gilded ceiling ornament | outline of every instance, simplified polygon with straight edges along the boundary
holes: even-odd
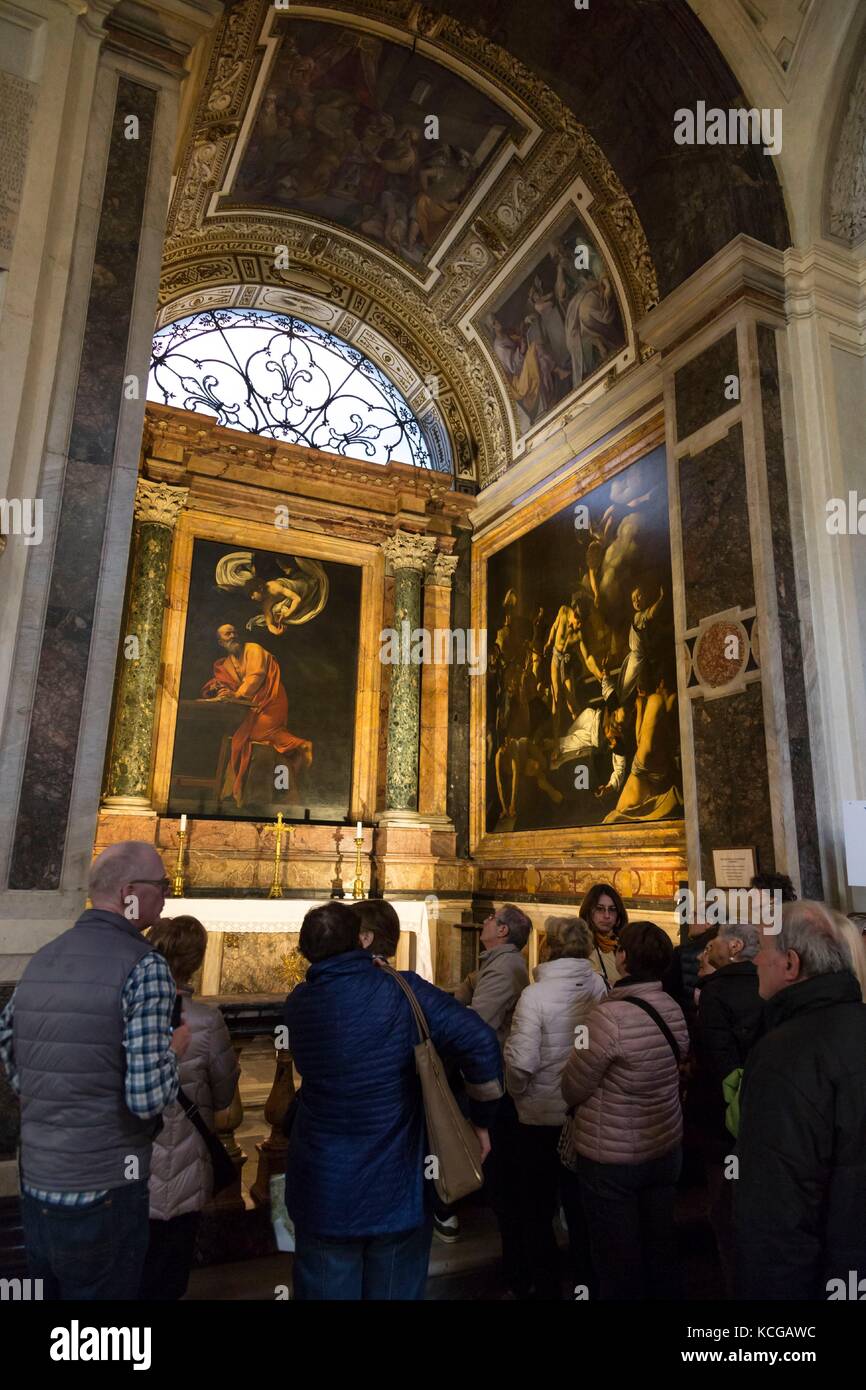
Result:
[[[261,32],[264,20],[274,38],[287,33],[293,21],[254,0],[241,0],[226,15],[212,55],[169,214],[160,298],[162,323],[170,321],[169,305],[191,294],[272,285],[288,292],[315,292],[321,300],[348,306],[400,350],[422,380],[432,375],[439,381],[438,406],[449,428],[459,471],[475,470],[482,485],[505,470],[511,459],[510,405],[500,377],[487,354],[457,325],[481,309],[504,256],[518,255],[564,190],[581,177],[592,196],[592,217],[604,247],[617,266],[630,302],[622,307],[634,323],[658,301],[658,289],[650,252],[637,214],[622,184],[596,142],[549,86],[512,55],[468,25],[411,0],[337,0],[327,10],[357,29],[376,21],[408,36],[426,58],[446,65],[457,59],[463,72],[475,70],[492,86],[509,94],[525,125],[524,156],[513,155],[471,212],[464,211],[447,239],[447,251],[434,250],[429,265],[415,266],[375,242],[334,224],[323,225],[301,209],[250,207],[206,213],[215,191],[222,188],[262,62]],[[312,269],[332,288],[311,290],[302,277]],[[274,246],[288,247],[289,269],[274,267]]]

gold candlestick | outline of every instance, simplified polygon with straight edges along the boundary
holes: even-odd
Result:
[[[361,849],[363,842],[363,836],[355,836],[356,851],[355,874],[353,885],[352,896],[354,900],[359,900],[365,898],[364,886],[362,874],[361,857]]]
[[[283,892],[281,884],[281,840],[284,827],[281,811],[278,815],[275,828],[276,836],[274,864],[274,871],[272,883],[269,893],[269,899],[279,899],[283,897]]]
[[[172,896],[181,899],[184,895],[184,877],[183,870],[184,848],[187,833],[186,829],[179,829],[178,836],[178,850],[172,889]]]

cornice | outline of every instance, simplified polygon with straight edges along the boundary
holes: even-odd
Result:
[[[784,317],[785,299],[785,254],[744,234],[740,234],[682,283],[637,324],[641,340],[659,352],[668,353],[705,323],[717,317],[734,302],[746,298],[769,313]]]
[[[395,462],[379,466],[318,450],[273,441],[221,427],[204,417],[150,403],[146,407],[143,452],[144,466],[149,477],[181,482],[193,488],[194,498],[201,490],[198,478],[212,480],[218,497],[219,484],[245,487],[280,496],[292,495],[308,499],[312,515],[321,503],[320,516],[327,519],[329,498],[343,498],[346,504],[391,516],[410,515],[424,528],[447,531],[451,525],[464,525],[476,502],[472,497],[454,490],[451,476]]]

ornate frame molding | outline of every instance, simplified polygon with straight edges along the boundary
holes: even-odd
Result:
[[[634,324],[658,301],[658,287],[648,245],[632,202],[598,145],[551,89],[506,51],[457,20],[430,11],[414,0],[337,0],[328,7],[292,4],[291,15],[349,23],[421,48],[424,54],[499,93],[499,102],[521,113],[528,135],[496,162],[496,176],[483,181],[422,280],[407,264],[345,229],[295,213],[254,207],[215,211],[266,59],[262,44],[273,44],[274,9],[262,0],[244,0],[227,13],[209,65],[169,213],[160,300],[162,323],[179,316],[176,304],[202,308],[201,297],[230,287],[240,296],[279,292],[315,299],[323,308],[338,305],[398,353],[417,379],[439,378],[438,407],[451,438],[456,477],[487,484],[503,473],[513,459],[516,432],[503,381],[478,343],[460,326],[470,309],[476,314],[501,270],[578,177],[585,181],[602,250],[617,268],[624,291],[623,315]],[[291,269],[274,269],[274,245],[287,245]]]

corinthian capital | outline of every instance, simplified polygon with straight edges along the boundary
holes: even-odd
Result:
[[[161,525],[173,530],[179,514],[189,497],[189,489],[172,486],[161,482],[157,483],[139,478],[136,489],[134,515],[136,521],[140,523]]]
[[[398,530],[381,545],[391,571],[407,569],[423,573],[431,556],[435,550],[435,538],[401,530]]]
[[[458,557],[454,555],[447,555],[437,551],[430,558],[427,570],[427,583],[436,587],[451,588],[454,573],[458,563]]]

